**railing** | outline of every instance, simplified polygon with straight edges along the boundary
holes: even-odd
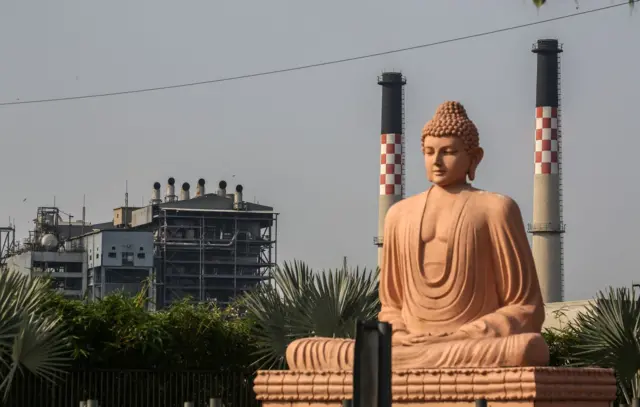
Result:
[[[527,223],[527,231],[530,233],[564,233],[566,230],[566,226],[564,223],[548,222],[544,222],[540,223]]]
[[[0,394],[0,407],[60,407],[79,406],[81,401],[96,400],[100,407],[183,407],[187,401],[195,407],[209,406],[214,399],[221,399],[223,407],[258,407],[253,390],[253,374],[230,372],[186,371],[108,370],[71,371],[62,376],[54,383],[26,372],[16,375],[7,400],[1,401],[4,394]]]

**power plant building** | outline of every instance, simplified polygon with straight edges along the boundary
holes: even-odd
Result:
[[[190,186],[187,182],[182,185],[180,196],[176,196],[174,188],[175,179],[169,178],[164,201],[160,197],[160,183],[154,184],[150,205],[132,212],[131,228],[153,232],[155,268],[155,296],[157,304],[164,306],[187,297],[197,301],[216,301],[223,304],[229,302],[238,295],[253,288],[261,282],[269,278],[271,269],[275,266],[277,258],[276,240],[278,215],[272,207],[244,201],[242,185],[236,185],[234,193],[227,193],[227,183],[221,180],[215,193],[206,194],[204,179],[199,180],[195,197],[190,198]]]
[[[165,196],[161,198],[159,182],[154,184],[150,204],[143,207],[124,206],[114,209],[112,221],[93,225],[71,221],[72,216],[54,207],[39,207],[34,229],[21,245],[13,244],[9,250],[3,250],[2,265],[28,275],[49,275],[55,286],[68,297],[98,299],[118,290],[133,294],[146,289],[153,310],[190,297],[194,302],[213,301],[224,304],[270,277],[270,272],[277,262],[277,214],[272,207],[244,201],[242,185],[237,185],[232,193],[227,193],[226,181],[220,181],[216,193],[205,194],[205,181],[201,178],[197,184],[195,197],[190,197],[190,185],[184,182],[178,196],[175,192],[175,179],[169,178]],[[68,215],[68,223],[62,216]]]

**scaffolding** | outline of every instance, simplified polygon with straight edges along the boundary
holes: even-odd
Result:
[[[267,211],[167,208],[158,207],[153,217],[155,271],[154,291],[157,305],[165,306],[188,297],[194,302],[213,301],[227,305],[235,297],[253,288],[261,282],[269,279],[272,268],[277,264],[277,212]]]
[[[0,227],[0,267],[4,266],[8,257],[12,255],[14,251],[16,246],[15,235],[15,227],[12,225],[5,227]]]

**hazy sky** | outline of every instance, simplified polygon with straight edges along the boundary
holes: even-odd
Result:
[[[131,205],[149,200],[152,183],[174,176],[179,184],[205,177],[210,192],[220,179],[245,185],[245,198],[274,206],[281,214],[279,233],[279,260],[303,259],[316,268],[337,267],[346,254],[351,265],[375,266],[379,159],[380,90],[375,77],[383,70],[401,70],[406,75],[407,191],[411,195],[427,188],[419,143],[421,128],[442,100],[461,100],[479,128],[486,155],[475,186],[507,194],[518,200],[527,223],[531,220],[532,202],[536,57],[529,50],[538,38],[557,37],[565,46],[562,62],[564,161],[566,300],[587,298],[606,285],[628,285],[638,276],[638,183],[640,128],[638,120],[640,16],[623,7],[589,15],[414,51],[266,77],[150,93],[54,103],[0,107],[1,169],[5,193],[0,195],[0,224],[15,216],[19,236],[25,236],[38,206],[52,204],[54,194],[61,209],[81,217],[82,195],[86,194],[88,220],[95,223],[112,219],[111,209],[122,204],[127,179]],[[107,2],[71,0],[56,1],[0,1],[0,102],[70,96],[178,84],[290,67],[422,44],[576,12],[573,0],[554,0],[538,11],[529,0],[416,0],[399,2],[319,0],[223,1],[112,0]],[[613,0],[579,0],[580,10],[611,5]]]

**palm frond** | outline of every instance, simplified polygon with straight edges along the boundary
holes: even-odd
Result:
[[[60,321],[52,316],[46,306],[52,295],[48,279],[38,277],[34,278],[4,269],[0,271],[0,359],[3,365],[0,381],[0,390],[4,389],[6,399],[16,373],[20,372],[23,368],[48,379],[52,379],[70,359],[69,350],[66,346],[66,338]]]
[[[248,313],[256,321],[254,326],[258,359],[255,363],[261,368],[283,368],[286,364],[285,356],[287,346],[295,339],[313,336],[336,337],[353,337],[356,319],[374,319],[379,307],[377,291],[377,272],[338,269],[316,274],[304,262],[294,261],[276,269],[273,274],[274,287],[266,286],[245,295],[243,301]]]
[[[606,291],[598,293],[595,299],[583,312],[579,313],[573,323],[577,336],[576,352],[574,365],[585,366],[597,366],[615,369],[621,389],[629,398],[638,396],[637,386],[634,385],[636,373],[640,370],[640,344],[638,338],[640,331],[640,302],[633,291],[627,288],[610,288]]]
[[[62,323],[61,319],[50,316],[44,316],[32,314],[25,317],[14,343],[12,355],[12,362],[23,366],[30,371],[48,380],[52,381],[64,372],[63,368],[67,365],[70,359],[69,355],[70,351],[67,333]]]

